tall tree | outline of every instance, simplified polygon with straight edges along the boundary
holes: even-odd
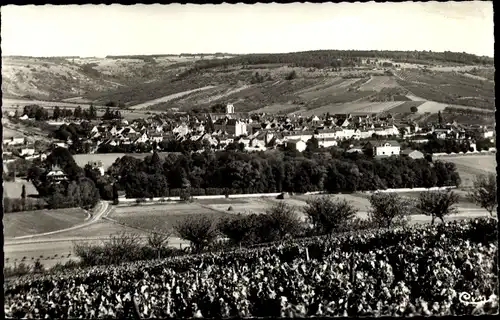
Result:
[[[497,206],[497,189],[496,174],[490,174],[486,176],[482,175],[478,176],[473,183],[473,189],[468,195],[469,199],[470,199],[475,203],[489,212],[492,217],[494,211],[495,213]]]
[[[355,216],[357,212],[357,209],[345,199],[333,199],[328,196],[323,196],[318,198],[313,198],[307,201],[307,205],[304,209],[304,212],[313,226],[317,234],[330,234],[335,231],[342,231]]]
[[[60,106],[56,106],[53,111],[53,117],[51,117],[55,120],[58,120],[61,116],[61,111],[59,107]]]
[[[438,218],[444,223],[444,217],[448,215],[457,213],[457,209],[453,206],[458,203],[459,197],[449,189],[445,191],[430,191],[421,193],[417,202],[416,207],[422,214],[427,215],[432,217],[431,224],[434,224],[435,219]]]
[[[402,197],[395,193],[385,193],[380,192],[372,194],[369,200],[372,208],[369,211],[369,217],[372,222],[382,228],[389,228],[394,225],[405,225],[408,221],[410,211],[412,204],[408,199]]]

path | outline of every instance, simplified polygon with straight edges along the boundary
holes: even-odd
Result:
[[[100,220],[104,216],[105,216],[109,213],[110,209],[109,203],[106,201],[100,201],[96,209],[96,214],[92,215],[92,218],[86,222],[69,228],[57,230],[55,231],[38,234],[24,236],[12,238],[11,240],[5,240],[5,245],[12,244],[17,244],[16,240],[29,239],[37,238],[66,232],[71,231],[78,229],[87,227],[92,224]],[[31,240],[34,242],[44,241],[44,239],[39,240]]]

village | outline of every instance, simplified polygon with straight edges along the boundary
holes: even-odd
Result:
[[[344,150],[348,153],[370,151],[374,157],[400,156],[409,156],[413,158],[423,158],[424,154],[417,150],[407,149],[401,150],[400,140],[416,143],[427,143],[429,134],[438,139],[449,139],[469,142],[470,152],[477,152],[474,137],[489,139],[494,144],[495,129],[484,126],[465,126],[455,122],[443,124],[431,124],[421,127],[415,122],[395,120],[392,115],[368,114],[354,114],[316,115],[306,118],[295,115],[281,115],[236,113],[234,104],[227,104],[225,113],[213,113],[172,117],[155,115],[146,119],[102,121],[96,122],[88,132],[87,137],[78,137],[85,146],[84,150],[91,154],[100,153],[126,146],[149,145],[148,152],[162,149],[162,143],[173,141],[181,142],[192,141],[197,153],[209,149],[216,151],[225,150],[232,145],[241,151],[254,152],[280,148],[302,152],[307,149],[308,140],[315,139],[319,148],[337,147],[343,140],[356,141]],[[44,160],[54,147],[68,148],[74,143],[71,139],[55,141],[47,148],[35,148],[36,141],[33,137],[20,136],[4,139],[4,164],[14,161],[19,158],[27,160],[39,159]],[[79,125],[86,120],[72,118],[46,122],[53,125]],[[20,119],[29,121],[25,114]]]

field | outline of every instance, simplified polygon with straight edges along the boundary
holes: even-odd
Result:
[[[495,155],[469,155],[465,156],[449,156],[437,158],[443,161],[451,162],[455,163],[458,171],[460,175],[462,182],[462,186],[466,187],[471,186],[473,182],[477,175],[493,173],[496,173],[496,168],[497,164]]]
[[[4,235],[6,238],[10,238],[28,235],[48,232],[68,228],[78,224],[83,223],[88,216],[86,212],[81,209],[76,209],[72,208],[70,209],[50,210],[46,210],[22,212],[8,213],[3,215]]]
[[[172,100],[176,99],[201,91],[214,88],[214,86],[206,86],[204,87],[190,90],[176,93],[152,100],[139,104],[131,106],[129,107],[132,109],[145,109],[149,107],[150,106],[165,102],[168,102]]]
[[[413,69],[406,69],[395,73],[400,85],[408,90],[413,94],[426,100],[439,102],[447,104],[461,105],[486,109],[494,109],[495,89],[494,83],[465,76],[456,72],[448,72],[420,71]]]
[[[8,128],[4,126],[3,125],[3,130],[2,128],[3,134],[3,139],[7,139],[13,137],[19,137],[22,135],[19,132],[12,129]]]
[[[277,114],[287,114],[295,112],[300,110],[304,107],[303,106],[298,104],[287,103],[285,104],[274,104],[263,107],[252,111],[251,113],[258,113]]]
[[[380,91],[384,88],[394,88],[399,87],[399,85],[394,77],[388,76],[372,76],[369,81],[364,84],[360,86],[360,90],[367,91]]]
[[[346,103],[328,105],[314,109],[303,112],[301,116],[309,116],[319,114],[324,114],[328,112],[332,114],[339,113],[360,113],[367,114],[385,112],[392,112],[392,109],[396,108],[406,102],[400,101],[395,101],[393,102],[368,102]]]
[[[411,108],[415,106],[416,107],[418,108],[418,112],[420,112],[420,106],[426,102],[422,101],[406,101],[408,102],[403,102],[403,103],[391,109],[390,111],[392,114],[407,113],[411,113]]]
[[[202,214],[214,218],[220,218],[228,214],[228,213],[218,211],[196,203],[190,204],[176,204],[154,205],[149,205],[125,207],[120,206],[113,209],[109,216],[112,219],[122,224],[148,230],[152,230],[156,228],[160,228],[160,230],[170,230],[174,225],[188,216],[194,214]]]
[[[21,198],[22,188],[23,185],[25,185],[27,197],[31,196],[35,196],[39,195],[34,185],[30,182],[26,181],[27,180],[17,178],[15,182],[13,181],[4,181],[3,184],[4,191],[3,192],[3,197],[12,198]]]

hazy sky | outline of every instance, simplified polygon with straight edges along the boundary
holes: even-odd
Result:
[[[1,8],[2,55],[57,56],[96,56],[133,54],[200,53],[226,52],[233,53],[262,53],[286,52],[325,49],[382,50],[421,50],[466,52],[494,57],[494,27],[492,2],[471,1],[467,2],[421,3],[409,2],[399,3],[281,4],[229,5],[142,5],[124,6],[118,5],[16,6],[10,5]]]

